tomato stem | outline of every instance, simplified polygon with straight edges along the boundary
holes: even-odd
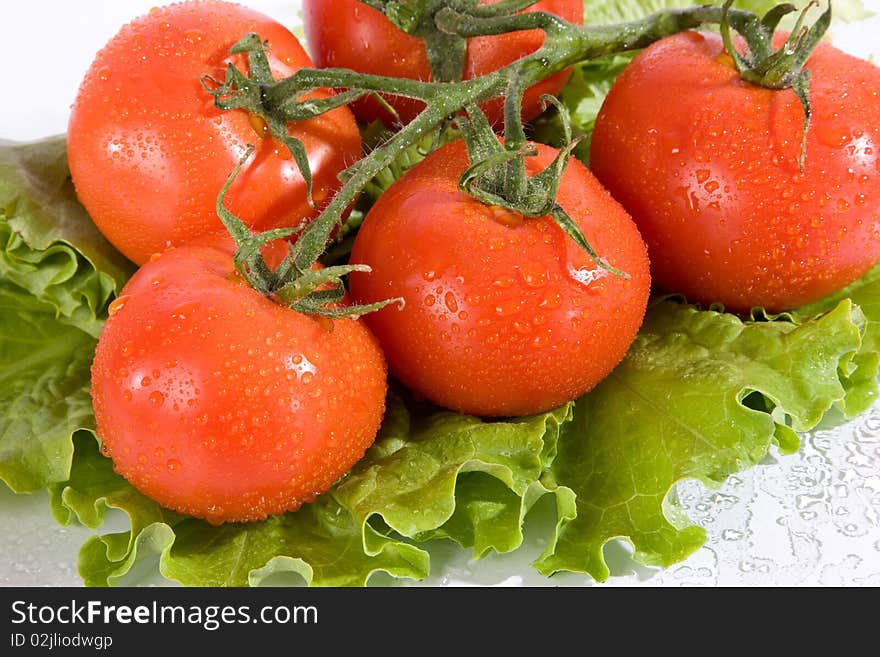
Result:
[[[731,27],[749,41],[774,30],[780,19],[792,10],[781,4],[761,18],[751,12],[710,5],[661,10],[639,20],[600,26],[575,25],[545,12],[516,13],[534,4],[534,0],[505,0],[489,5],[479,5],[473,0],[419,0],[408,2],[361,0],[388,16],[398,27],[425,40],[436,81],[430,82],[365,74],[346,69],[302,69],[286,79],[273,81],[263,68],[264,45],[256,35],[247,35],[239,47],[250,56],[251,78],[231,67],[220,86],[204,83],[221,109],[244,109],[264,118],[273,134],[284,142],[308,176],[286,130],[286,122],[308,119],[364,96],[383,94],[422,100],[426,107],[413,120],[341,174],[342,185],[322,212],[303,229],[289,254],[272,275],[270,290],[294,297],[305,311],[317,300],[334,296],[319,289],[322,285],[341,290],[341,270],[326,274],[326,280],[302,297],[300,280],[316,280],[311,270],[326,249],[346,211],[377,176],[390,167],[401,153],[455,121],[467,142],[471,165],[461,178],[460,187],[480,200],[532,217],[550,215],[600,266],[620,276],[627,276],[594,252],[579,228],[555,202],[556,190],[575,143],[570,137],[551,166],[533,177],[526,176],[525,159],[534,153],[526,139],[520,111],[524,90],[576,63],[611,54],[640,49],[673,34],[711,24],[720,25],[729,44]],[[537,51],[493,72],[467,80],[460,80],[463,48],[467,38],[540,28],[546,34],[543,44]],[[801,67],[830,21],[830,8],[819,22],[788,45],[797,51],[786,62]],[[504,147],[478,105],[504,95]],[[808,76],[780,74],[801,99],[809,122]],[[305,96],[322,88],[344,89],[336,96],[318,101]],[[779,77],[783,61],[773,60],[762,74]],[[243,262],[252,269],[260,269],[252,247]],[[444,63],[430,53],[439,49],[451,61]]]
[[[779,5],[769,10],[760,21],[756,16],[736,29],[745,39],[749,51],[742,56],[734,46],[730,32],[729,11],[733,0],[726,0],[722,8],[721,32],[725,47],[733,60],[736,68],[742,78],[750,83],[772,89],[792,89],[802,106],[804,115],[800,154],[798,160],[800,171],[804,170],[806,154],[807,138],[812,112],[809,97],[810,72],[802,69],[808,58],[819,43],[830,25],[831,19],[831,8],[830,1],[827,9],[809,29],[804,26],[807,13],[819,4],[817,0],[813,0],[803,8],[791,33],[782,46],[774,51],[772,44],[773,34],[783,16],[796,11],[796,6],[789,4]]]

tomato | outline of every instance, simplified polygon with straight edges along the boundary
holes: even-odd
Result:
[[[760,306],[773,311],[790,309],[830,294],[861,276],[880,259],[880,176],[878,171],[880,139],[880,68],[824,44],[815,49],[806,67],[811,72],[810,95],[813,113],[807,137],[804,171],[798,168],[805,114],[793,90],[772,91],[741,80],[717,35],[685,33],[662,40],[642,52],[617,79],[596,120],[591,149],[591,167],[596,175],[632,215],[648,244],[655,284],[702,304],[720,303],[733,312]]]
[[[487,206],[458,190],[457,180],[469,161],[462,141],[439,148],[392,185],[370,210],[356,238],[350,261],[372,266],[372,273],[353,273],[350,278],[352,297],[362,304],[402,296],[406,307],[389,306],[364,318],[379,340],[393,374],[419,395],[452,410],[483,416],[521,416],[554,408],[592,388],[622,360],[644,317],[650,285],[646,248],[629,216],[579,161],[571,160],[562,178],[558,199],[602,258],[631,275],[628,281],[599,267],[550,217],[531,219],[498,207]],[[549,165],[557,150],[539,145],[539,156],[527,159],[530,175]]]
[[[276,79],[313,64],[295,37],[279,24],[258,13],[238,5],[212,0],[205,2],[184,2],[159,8],[123,27],[96,57],[79,89],[69,122],[69,163],[78,196],[106,237],[129,258],[140,265],[153,254],[209,232],[224,230],[215,213],[216,196],[250,142],[258,147],[227,196],[227,206],[256,231],[294,225],[317,212],[308,206],[305,182],[289,152],[243,110],[224,112],[214,107],[213,97],[203,89],[200,77],[207,74],[223,81],[228,62],[247,72],[246,55],[229,56],[229,48],[251,30],[269,42],[269,62]],[[316,201],[328,196],[338,184],[336,174],[361,156],[360,138],[352,113],[345,107],[312,120],[288,125],[291,134],[303,142],[310,156]]]
[[[115,469],[140,491],[170,509],[214,522],[254,520],[296,509],[324,491],[351,468],[375,438],[383,416],[386,387],[385,361],[376,341],[361,321],[319,319],[284,308],[257,293],[235,274],[230,254],[203,245],[171,248],[139,269],[111,307],[111,314],[100,336],[92,369],[92,393],[98,436]]]
[[[372,74],[430,80],[431,73],[423,41],[400,30],[380,12],[356,0],[303,0],[303,17],[307,41],[316,63],[321,67],[342,67]],[[540,47],[544,38],[542,30],[529,30],[494,36],[475,37],[468,40],[464,79],[469,79],[489,73],[532,53]],[[570,69],[556,74],[528,89],[523,101],[523,117],[527,122],[541,113],[541,96],[547,94],[558,95],[571,74]],[[525,11],[543,11],[555,14],[570,22],[583,23],[584,6],[582,0],[540,0]],[[393,116],[375,99],[365,98],[352,105],[357,117],[364,122],[380,119],[389,124],[394,122]],[[404,123],[413,119],[425,105],[421,101],[388,95],[385,99],[393,106]],[[486,103],[483,107],[492,123],[500,126],[503,121],[503,101],[499,99]],[[479,4],[495,4],[484,1]]]

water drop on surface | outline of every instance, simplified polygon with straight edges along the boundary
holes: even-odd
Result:
[[[130,297],[127,295],[122,295],[113,300],[108,307],[108,313],[111,317],[122,310],[125,306]]]

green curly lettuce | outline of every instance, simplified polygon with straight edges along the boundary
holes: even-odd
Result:
[[[647,565],[666,566],[686,558],[705,542],[705,530],[689,523],[670,496],[679,480],[694,479],[715,488],[728,476],[761,462],[774,441],[782,452],[793,452],[800,446],[796,432],[812,430],[832,407],[848,397],[841,376],[861,348],[866,323],[862,311],[846,298],[830,311],[798,324],[791,321],[743,321],[730,314],[701,310],[669,300],[650,308],[643,328],[622,364],[592,392],[577,402],[574,417],[560,440],[560,450],[548,473],[555,483],[569,487],[577,498],[576,517],[561,524],[535,566],[546,575],[559,570],[585,572],[601,582],[609,576],[601,549],[611,538],[624,538],[634,545],[634,559]]]
[[[0,356],[0,479],[16,492],[31,492],[68,478],[73,452],[72,433],[94,425],[88,391],[90,362],[108,303],[132,270],[131,265],[106,242],[77,201],[67,168],[64,138],[58,137],[29,144],[0,142]]]
[[[441,410],[392,392],[380,437],[353,471],[315,504],[266,522],[215,526],[167,512],[132,489],[115,474],[90,435],[81,439],[71,480],[53,487],[53,505],[60,521],[74,516],[88,526],[99,527],[104,507],[121,508],[131,519],[132,531],[91,538],[81,551],[79,567],[87,584],[106,585],[121,581],[142,561],[158,553],[161,574],[187,585],[255,585],[278,573],[295,572],[311,585],[364,585],[376,571],[417,579],[428,576],[430,553],[420,544],[439,537],[453,540],[479,558],[491,552],[506,552],[521,546],[524,517],[542,495],[555,494],[558,523],[535,567],[546,575],[561,570],[584,572],[601,581],[609,575],[601,551],[609,540],[624,537],[633,544],[637,561],[665,566],[684,559],[705,541],[705,531],[689,523],[673,501],[676,482],[695,478],[710,486],[759,462],[775,442],[783,453],[798,449],[798,432],[813,429],[833,406],[849,400],[851,413],[863,411],[870,396],[845,384],[855,367],[868,368],[876,389],[877,366],[859,362],[880,309],[875,270],[851,289],[852,297],[866,301],[867,314],[849,298],[822,303],[831,309],[744,321],[730,314],[704,310],[670,299],[652,305],[644,326],[626,359],[598,388],[566,407],[533,417],[501,421],[486,421]]]

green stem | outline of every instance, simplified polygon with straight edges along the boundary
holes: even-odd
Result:
[[[346,171],[344,184],[318,218],[311,222],[297,242],[292,259],[278,275],[283,278],[293,266],[302,271],[307,270],[320,256],[335,226],[339,223],[344,212],[373,177],[390,165],[398,153],[415,143],[451,115],[461,111],[469,104],[480,103],[500,95],[506,89],[511,78],[519,78],[524,89],[580,61],[616,52],[643,48],[664,37],[703,25],[721,23],[722,9],[715,6],[701,6],[688,9],[663,10],[639,20],[607,26],[584,26],[571,24],[549,14],[535,12],[502,18],[531,29],[538,23],[551,29],[543,46],[533,54],[487,75],[456,83],[433,83],[364,74],[345,69],[302,70],[268,87],[263,94],[266,104],[280,107],[312,90],[329,87],[365,90],[420,99],[428,103],[427,108],[382,146],[373,151]],[[734,27],[754,17],[750,12],[728,11],[728,19]],[[477,18],[471,22],[492,30],[500,29],[497,18]],[[461,23],[461,29],[470,35],[477,32],[471,24]]]
[[[477,198],[492,198],[529,217],[551,212],[567,232],[603,266],[621,275],[591,250],[576,225],[554,206],[556,189],[572,145],[547,170],[527,179],[523,157],[529,156],[519,108],[524,90],[576,63],[614,53],[641,49],[665,37],[704,25],[725,23],[742,34],[761,20],[753,13],[710,5],[660,11],[638,20],[612,25],[592,26],[574,25],[545,12],[510,13],[534,4],[525,0],[506,0],[486,7],[467,0],[424,0],[420,3],[382,2],[378,0],[365,2],[404,23],[430,45],[448,37],[459,45],[468,37],[539,28],[545,32],[545,41],[537,51],[492,73],[465,81],[433,82],[369,75],[345,69],[304,69],[277,83],[263,74],[253,80],[233,70],[226,83],[214,92],[218,108],[243,108],[270,119],[270,129],[284,129],[285,122],[319,114],[341,104],[337,100],[316,101],[302,98],[314,90],[325,88],[344,89],[345,101],[369,94],[395,95],[421,100],[427,107],[411,122],[340,175],[343,184],[323,211],[303,230],[287,258],[274,273],[271,287],[295,292],[298,308],[322,308],[323,290],[306,293],[292,282],[299,278],[314,279],[310,270],[327,248],[332,233],[361,192],[404,151],[448,124],[451,117],[469,117],[464,135],[470,151],[484,154],[486,162],[471,162],[467,180],[462,182]],[[505,149],[496,150],[498,143],[478,105],[505,94]],[[256,49],[258,41],[242,43],[244,48]],[[342,285],[337,275],[332,281],[337,288]],[[247,264],[261,270],[253,258]],[[498,171],[505,173],[499,185]]]

